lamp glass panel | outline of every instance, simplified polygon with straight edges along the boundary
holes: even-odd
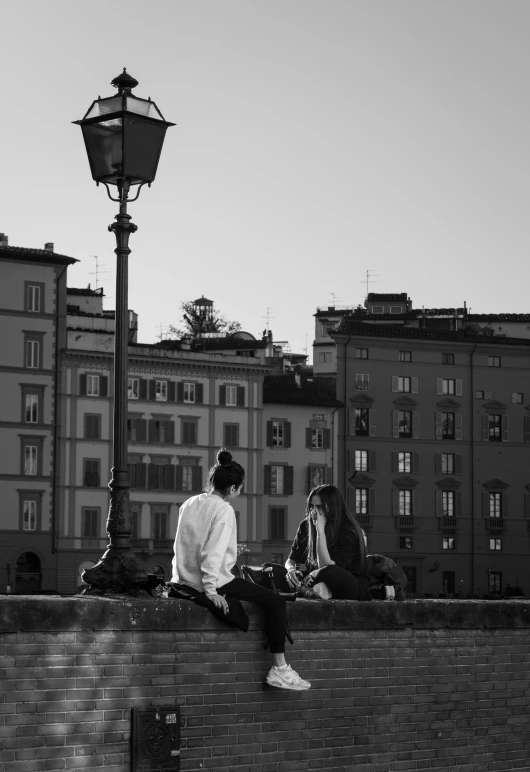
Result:
[[[127,114],[125,125],[124,151],[125,159],[125,174],[133,181],[151,182],[155,178],[158,162],[167,128],[166,124],[156,124]]]
[[[85,116],[85,119],[97,117],[122,110],[122,97],[119,96],[109,98],[95,101]]]
[[[158,120],[164,120],[161,114],[154,103],[143,99],[140,99],[132,95],[127,95],[126,100],[126,111],[152,118]]]
[[[122,118],[82,126],[82,129],[91,168],[93,180],[108,180],[113,177],[120,176],[123,161],[122,154]]]

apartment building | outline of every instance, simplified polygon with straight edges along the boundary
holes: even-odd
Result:
[[[337,346],[337,398],[347,406],[341,413],[338,443],[338,479],[359,522],[368,533],[370,551],[391,555],[398,560],[408,575],[410,592],[447,595],[500,593],[515,585],[530,593],[527,569],[530,546],[530,343],[528,339],[477,334],[477,329],[456,331],[364,322],[354,313],[343,319],[333,338]]]
[[[33,592],[54,589],[57,555],[57,523],[54,515],[57,495],[57,468],[55,463],[57,394],[59,377],[57,351],[64,343],[66,336],[66,269],[77,261],[73,258],[55,253],[53,243],[48,243],[41,249],[9,246],[7,235],[0,234],[0,260],[2,275],[0,286],[0,313],[2,317],[2,332],[0,336],[0,370],[2,399],[0,403],[0,497],[1,501],[0,532],[0,586],[2,591]]]

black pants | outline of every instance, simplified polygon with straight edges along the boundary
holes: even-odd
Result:
[[[268,589],[240,578],[235,578],[230,582],[217,589],[217,594],[231,596],[244,601],[250,601],[258,604],[264,609],[266,617],[266,633],[271,654],[284,653],[285,649],[286,623],[286,602],[284,598]]]
[[[367,599],[367,589],[368,580],[363,577],[355,575],[337,565],[329,565],[319,570],[315,583],[323,582],[330,590],[334,599],[360,600]]]

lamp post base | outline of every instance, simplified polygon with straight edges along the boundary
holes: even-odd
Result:
[[[148,575],[138,564],[129,543],[129,534],[109,535],[109,541],[107,549],[97,564],[91,568],[84,571],[81,579],[89,585],[86,589],[82,590],[81,595],[110,595],[123,594],[134,597],[151,597],[147,591],[142,589],[142,585],[147,582]]]

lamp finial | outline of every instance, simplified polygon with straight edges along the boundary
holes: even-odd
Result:
[[[123,73],[118,76],[111,81],[112,86],[118,89],[118,94],[128,93],[140,83],[126,72],[125,66],[123,69]]]

